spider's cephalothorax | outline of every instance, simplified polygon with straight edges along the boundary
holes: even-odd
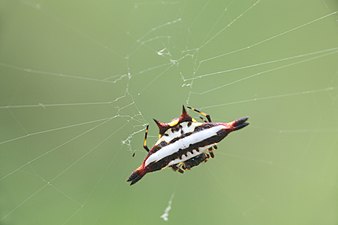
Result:
[[[214,157],[213,149],[217,149],[216,144],[224,138],[231,132],[242,128],[248,125],[247,121],[248,117],[245,117],[228,123],[220,122],[215,123],[211,121],[211,117],[207,114],[195,109],[188,107],[206,118],[201,117],[204,122],[198,122],[190,116],[187,113],[183,105],[183,110],[181,116],[169,123],[164,123],[154,120],[159,128],[159,138],[155,145],[150,149],[148,148],[146,143],[148,131],[148,127],[147,125],[143,146],[148,153],[148,154],[142,163],[131,175],[127,181],[132,185],[141,179],[146,173],[156,171],[170,166],[172,169],[181,173],[192,168],[209,159]]]

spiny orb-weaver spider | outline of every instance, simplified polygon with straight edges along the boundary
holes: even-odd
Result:
[[[159,129],[159,138],[155,145],[150,150],[147,146],[147,137],[149,124],[146,128],[143,146],[148,153],[141,165],[133,172],[127,181],[132,185],[137,182],[147,173],[163,169],[163,168],[170,167],[175,171],[182,173],[186,170],[190,169],[209,159],[214,157],[213,149],[217,149],[216,144],[226,137],[231,132],[245,127],[250,124],[247,123],[248,117],[241,118],[228,123],[220,122],[212,122],[210,115],[193,108],[189,107],[188,108],[200,114],[203,122],[198,122],[187,113],[184,106],[180,118],[173,119],[170,123],[164,123],[154,120]]]

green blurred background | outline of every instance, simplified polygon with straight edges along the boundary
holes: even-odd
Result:
[[[205,1],[157,0],[133,1],[101,1],[1,0],[0,7],[0,225],[109,224],[188,224],[327,225],[337,224],[338,200],[338,119],[338,53],[337,0],[318,0]],[[144,125],[150,124],[149,146],[156,141],[157,129],[151,118],[168,121],[180,114],[182,104],[188,104],[210,113],[214,121],[229,121],[244,116],[250,116],[250,126],[230,136],[220,144],[214,159],[182,175],[168,169],[148,175],[131,188],[126,182],[127,177],[142,161],[146,154],[142,147]],[[172,202],[168,221],[160,219],[171,198]]]

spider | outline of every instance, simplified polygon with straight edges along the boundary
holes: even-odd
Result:
[[[132,185],[139,181],[146,173],[157,171],[167,167],[171,167],[175,171],[182,173],[187,170],[189,170],[193,167],[197,166],[203,162],[207,162],[209,158],[214,158],[214,154],[213,150],[217,149],[216,144],[226,137],[229,133],[243,128],[250,124],[247,121],[248,117],[241,118],[228,123],[220,122],[212,122],[210,115],[191,107],[187,107],[200,115],[202,122],[198,122],[187,113],[185,108],[183,105],[182,113],[179,118],[174,119],[169,123],[164,123],[154,119],[159,129],[159,139],[151,149],[148,148],[147,143],[147,138],[149,125],[147,125],[144,138],[143,147],[148,153],[142,163],[131,175],[127,181]]]

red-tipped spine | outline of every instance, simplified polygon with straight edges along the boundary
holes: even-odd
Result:
[[[127,182],[130,182],[130,185],[132,185],[139,181],[146,173],[146,170],[143,164],[134,171],[133,172],[128,179]]]
[[[155,119],[153,119],[157,126],[158,126],[159,130],[159,134],[162,135],[171,127],[166,123],[161,122]]]
[[[248,117],[244,117],[239,119],[238,119],[230,123],[229,123],[231,131],[233,131],[241,129],[247,126],[248,125],[250,124],[247,122],[246,122],[248,119]]]
[[[192,117],[188,114],[183,104],[182,108],[182,112],[179,118],[179,123],[188,121],[192,121]]]

